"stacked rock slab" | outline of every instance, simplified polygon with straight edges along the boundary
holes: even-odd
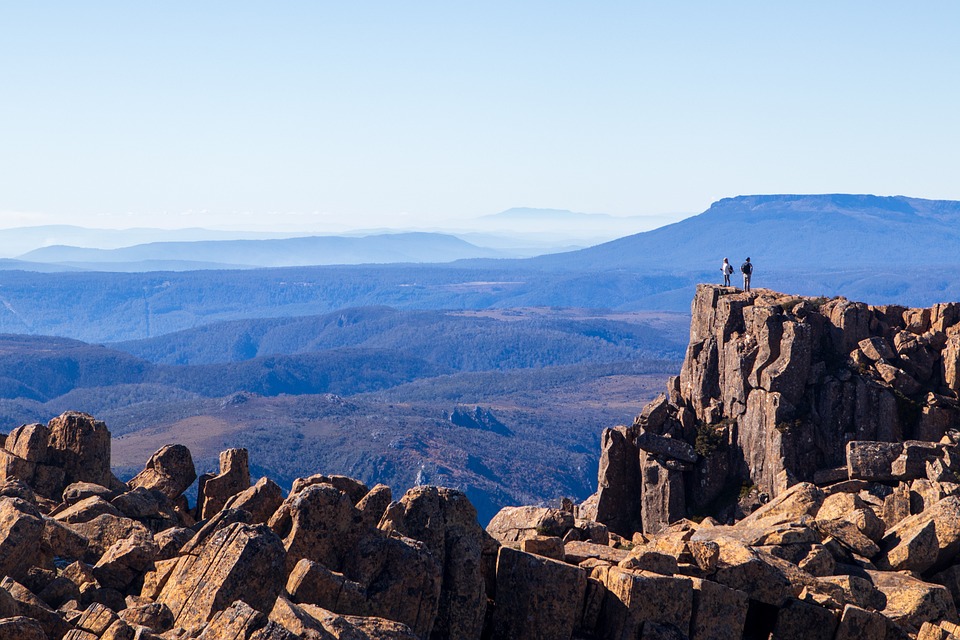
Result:
[[[88,482],[108,487],[119,484],[110,471],[110,435],[105,424],[84,413],[68,412],[51,420],[47,425],[39,424],[24,425],[13,430],[6,437],[0,452],[0,482],[15,479],[28,483],[36,493],[45,498],[58,499],[66,486],[76,482]]]

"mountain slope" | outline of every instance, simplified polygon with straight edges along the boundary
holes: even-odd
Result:
[[[433,311],[402,311],[386,307],[350,308],[326,315],[222,322],[143,340],[113,344],[118,349],[159,364],[207,364],[235,362],[277,354],[298,354],[345,348],[381,349],[415,354],[435,364],[462,371],[552,366],[585,362],[609,362],[640,357],[680,357],[688,320],[681,314],[624,314],[608,317],[583,312],[531,309],[484,313]]]
[[[901,197],[832,194],[828,195],[785,195],[743,196],[719,200],[703,213],[671,225],[574,252],[532,258],[529,263],[540,267],[576,270],[645,268],[659,272],[717,271],[724,256],[737,266],[748,256],[763,269],[834,270],[899,264],[939,266],[960,263],[960,202]]]

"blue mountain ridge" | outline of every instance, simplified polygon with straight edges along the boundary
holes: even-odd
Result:
[[[791,269],[828,272],[851,268],[888,267],[895,264],[940,266],[960,263],[960,202],[931,200],[894,196],[828,194],[824,195],[755,195],[722,199],[700,214],[670,225],[573,252],[547,255],[527,260],[528,264],[545,268],[562,268],[576,271],[643,268],[672,273],[717,269],[725,256],[737,266],[748,256],[762,269],[772,270]]]

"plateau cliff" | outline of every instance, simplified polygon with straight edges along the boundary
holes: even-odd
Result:
[[[760,289],[746,294],[735,288],[699,285],[693,302],[690,340],[680,375],[669,380],[667,392],[645,407],[633,426],[606,433],[597,505],[601,520],[626,533],[633,527],[651,533],[686,515],[711,515],[730,522],[735,517],[733,499],[740,488],[754,486],[766,497],[774,497],[801,481],[821,483],[863,476],[855,460],[861,441],[899,442],[954,440],[960,421],[960,303],[939,304],[927,309],[868,305],[848,300],[798,297]],[[898,477],[909,480],[923,473],[923,463]],[[904,450],[895,444],[886,448],[894,463]],[[896,473],[878,473],[866,479],[893,479]]]

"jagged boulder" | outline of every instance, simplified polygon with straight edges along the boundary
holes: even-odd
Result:
[[[197,511],[200,518],[207,519],[221,510],[230,498],[250,487],[249,458],[247,450],[240,448],[226,450],[220,453],[219,462],[219,475],[213,476],[205,474],[199,478]]]
[[[338,573],[357,585],[356,589],[363,597],[363,610],[348,612],[387,618],[408,624],[422,637],[429,636],[437,614],[441,585],[441,568],[425,544],[405,537],[388,536],[379,530],[366,527],[361,513],[354,505],[350,496],[327,483],[312,484],[286,501],[289,523],[272,520],[272,525],[286,532],[285,539],[287,573],[293,572],[301,560],[305,558],[320,564],[330,571]]]
[[[915,515],[905,518],[887,531],[881,542],[885,555],[880,559],[881,565],[896,570],[907,570],[923,572],[937,565],[942,566],[956,558],[960,550],[960,496],[950,496],[941,500],[931,507]]]
[[[16,579],[24,576],[30,567],[39,563],[39,543],[42,539],[45,528],[43,519],[35,507],[17,498],[0,498],[0,576],[10,576]]]
[[[272,608],[274,601],[283,588],[285,554],[282,541],[264,525],[251,525],[237,522],[215,532],[196,548],[195,554],[181,555],[158,597],[158,602],[167,605],[173,614],[176,625],[188,629],[200,629],[218,612],[237,600],[241,600],[259,611],[266,612]]]
[[[637,572],[616,567],[601,566],[593,569],[590,575],[601,583],[606,590],[597,632],[604,638],[636,638],[645,626],[652,623],[684,633],[689,629],[693,608],[693,584],[690,578],[678,576],[665,576],[653,573]]]
[[[593,517],[596,521],[604,524],[612,531],[623,536],[627,536],[641,529],[641,517],[639,452],[633,439],[632,431],[626,427],[620,426],[612,429],[604,429],[601,439],[601,450],[595,513]]]
[[[27,483],[35,491],[43,497],[59,501],[65,486],[77,482],[88,482],[110,487],[118,484],[110,470],[110,435],[104,423],[87,414],[78,412],[67,412],[50,420],[47,425],[35,424],[21,426],[11,432],[0,450],[0,481],[18,479]]]
[[[503,544],[518,543],[524,539],[544,535],[562,537],[576,524],[573,514],[563,510],[540,507],[503,507],[488,524],[486,530],[493,538]]]
[[[587,581],[586,572],[577,567],[506,547],[501,547],[498,555],[496,580],[498,597],[493,616],[493,637],[523,640],[551,640],[571,637],[584,601]]]
[[[318,484],[328,484],[345,493],[349,496],[355,506],[369,491],[365,484],[355,479],[340,475],[315,474],[305,478],[297,478],[292,484],[291,494],[297,494],[309,487]]]
[[[197,477],[191,453],[187,447],[180,445],[166,445],[153,454],[147,462],[144,470],[129,481],[128,485],[132,488],[140,487],[159,491],[171,500],[175,500],[192,484]]]
[[[230,498],[223,507],[227,509],[239,509],[251,513],[251,523],[267,523],[283,502],[283,490],[274,482],[268,478],[263,477],[255,484]]]
[[[441,587],[438,608],[440,612],[434,624],[432,638],[479,638],[482,631],[486,605],[485,583],[483,573],[483,559],[484,541],[488,535],[478,524],[476,511],[463,492],[456,490],[430,486],[410,488],[399,501],[389,506],[379,526],[386,533],[395,532],[423,542],[441,568]]]

